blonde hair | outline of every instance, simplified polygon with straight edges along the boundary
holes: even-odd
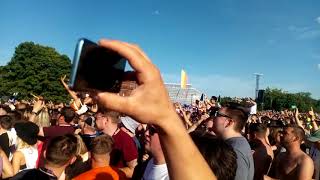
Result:
[[[25,148],[34,147],[34,145],[30,145],[21,139],[22,138],[17,137],[17,150]]]
[[[50,119],[49,114],[47,109],[46,108],[44,109],[35,117],[35,121],[34,122],[40,127],[49,127],[50,125]]]
[[[73,135],[77,138],[77,151],[76,155],[82,155],[86,153],[87,152],[88,152],[87,148],[80,135],[76,134],[77,135]]]

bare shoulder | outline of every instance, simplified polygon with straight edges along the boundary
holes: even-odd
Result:
[[[24,157],[23,153],[20,151],[15,151],[13,154],[13,158],[20,158]]]
[[[313,161],[310,157],[310,156],[304,153],[300,155],[302,156],[299,157],[299,161],[301,165],[304,165],[313,164]]]

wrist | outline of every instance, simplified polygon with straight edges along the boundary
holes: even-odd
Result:
[[[185,129],[182,122],[178,116],[174,111],[173,113],[169,114],[166,118],[161,120],[157,125],[160,130],[160,132],[167,135],[169,134],[178,133],[179,131],[180,130],[185,131]]]

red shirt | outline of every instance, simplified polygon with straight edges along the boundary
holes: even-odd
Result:
[[[75,128],[71,126],[52,126],[48,127],[43,127],[43,131],[45,139],[43,143],[43,145],[40,156],[39,163],[38,167],[44,167],[44,157],[43,154],[45,149],[46,151],[47,146],[52,138],[59,136],[62,136],[68,134],[74,134]]]
[[[126,162],[129,162],[138,158],[138,152],[136,146],[132,137],[131,137],[126,133],[121,130],[118,133],[112,136],[114,141],[114,146],[112,151],[110,155],[110,164],[115,167],[119,168],[126,167]]]

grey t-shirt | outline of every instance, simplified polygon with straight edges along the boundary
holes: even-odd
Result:
[[[237,155],[237,168],[235,180],[253,180],[254,176],[254,163],[252,154],[250,146],[247,140],[243,137],[232,137],[234,138],[227,139],[226,142],[233,147],[233,148]]]

